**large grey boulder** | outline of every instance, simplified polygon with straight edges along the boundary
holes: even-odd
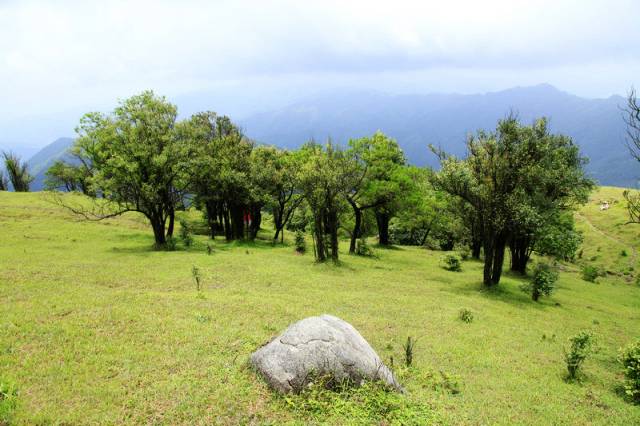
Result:
[[[271,387],[282,393],[299,392],[316,375],[329,375],[340,381],[347,379],[352,383],[358,385],[364,380],[380,380],[398,391],[404,391],[393,374],[383,363],[374,350],[352,325],[330,314],[304,319],[291,325],[279,336],[252,354],[250,360],[251,365],[264,377]]]

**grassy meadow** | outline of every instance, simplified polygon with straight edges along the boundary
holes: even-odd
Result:
[[[18,424],[242,424],[322,423],[349,424],[360,421],[338,406],[314,412],[293,409],[291,400],[276,396],[247,366],[248,355],[291,323],[308,316],[331,313],[353,324],[388,364],[391,358],[408,393],[405,399],[427,411],[434,423],[448,424],[640,424],[640,407],[627,403],[621,395],[622,372],[616,358],[620,348],[640,337],[640,258],[640,225],[624,225],[626,218],[621,189],[601,187],[577,216],[578,227],[586,234],[580,262],[600,267],[604,274],[595,284],[583,281],[577,264],[563,266],[556,293],[535,303],[518,288],[527,279],[507,273],[496,290],[483,290],[481,263],[465,260],[462,272],[450,272],[439,267],[442,253],[414,247],[376,248],[377,259],[347,255],[348,243],[342,243],[341,266],[314,263],[313,254],[295,255],[292,234],[286,233],[287,244],[272,247],[268,228],[255,243],[209,242],[206,236],[196,236],[192,247],[171,252],[152,251],[153,233],[141,216],[132,214],[100,222],[82,221],[55,204],[45,193],[0,193],[0,381],[17,389],[6,422]],[[585,361],[582,380],[567,383],[563,351],[568,338],[584,328],[596,332],[600,350]],[[401,368],[402,345],[409,335],[418,339],[412,368]],[[470,324],[457,319],[461,308],[470,308],[475,318]],[[198,294],[192,275],[193,265],[201,271],[203,288]],[[608,199],[612,208],[601,213],[598,201]],[[190,221],[199,221],[199,212],[187,212]],[[207,255],[206,244],[214,249]]]

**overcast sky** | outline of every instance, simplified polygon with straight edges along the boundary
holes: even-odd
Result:
[[[34,117],[68,117],[88,109],[110,109],[117,99],[150,88],[173,99],[197,99],[199,94],[210,94],[217,104],[209,108],[241,115],[287,102],[311,93],[334,88],[373,89],[397,93],[455,92],[476,93],[547,82],[563,90],[587,97],[606,97],[612,94],[624,94],[632,84],[640,85],[640,1],[635,0],[423,1],[299,1],[63,1],[0,0],[0,130]]]

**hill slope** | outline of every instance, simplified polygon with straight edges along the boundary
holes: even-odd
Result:
[[[44,184],[46,177],[46,172],[53,164],[56,160],[65,160],[70,161],[71,157],[66,153],[73,143],[73,138],[60,138],[45,147],[28,160],[27,164],[30,172],[34,178],[30,188],[33,191],[39,191],[44,189]]]
[[[193,247],[173,252],[151,252],[152,233],[141,216],[132,214],[102,222],[82,222],[51,202],[45,193],[0,193],[0,224],[4,232],[0,251],[0,379],[16,384],[19,402],[13,414],[16,424],[80,423],[154,424],[254,424],[325,421],[334,424],[371,423],[345,413],[344,406],[316,406],[308,411],[275,396],[244,364],[250,353],[295,320],[323,313],[335,314],[356,326],[386,362],[394,357],[396,370],[409,392],[406,399],[424,407],[444,424],[640,424],[640,408],[626,403],[619,394],[620,368],[616,361],[618,348],[640,337],[640,287],[610,273],[595,284],[582,281],[571,264],[561,273],[557,293],[534,304],[519,288],[524,278],[507,274],[496,291],[484,291],[481,285],[481,263],[464,261],[462,273],[449,272],[439,268],[440,253],[407,246],[392,250],[377,250],[378,259],[341,255],[343,266],[315,265],[312,254],[296,255],[292,245],[270,246],[270,231],[254,244],[214,242],[197,235]],[[592,261],[604,267],[610,253],[619,253],[622,247],[639,249],[636,227],[615,227],[625,209],[619,203],[603,214],[596,208],[601,197],[620,197],[620,190],[607,188],[580,213],[603,232],[623,241],[622,246],[584,224],[589,249],[603,257]],[[582,383],[566,383],[562,350],[567,338],[583,328],[597,332],[601,351],[586,360]],[[408,336],[418,337],[412,369],[401,368],[402,345]],[[637,275],[637,258],[619,256],[607,269],[628,268],[632,260]],[[196,292],[191,273],[193,265],[199,267],[204,287],[200,295]],[[467,325],[456,317],[463,306],[474,311],[474,321]],[[193,222],[202,220],[199,213],[189,212],[184,216]],[[207,255],[206,244],[213,246],[213,254]]]

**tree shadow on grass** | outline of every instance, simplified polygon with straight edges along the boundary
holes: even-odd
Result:
[[[375,244],[372,246],[376,249],[394,251],[405,251],[406,249],[400,246],[394,245],[382,245],[378,243],[376,244]]]
[[[532,300],[530,294],[520,290],[519,286],[528,281],[519,276],[515,283],[515,277],[507,273],[507,280],[503,280],[498,284],[491,287],[487,287],[480,281],[469,283],[468,282],[461,286],[453,286],[443,287],[443,291],[447,291],[456,294],[467,296],[477,295],[490,300],[501,302],[520,307],[541,310],[546,310],[552,308],[557,308],[561,306],[551,299],[547,298],[542,298],[536,302]]]

